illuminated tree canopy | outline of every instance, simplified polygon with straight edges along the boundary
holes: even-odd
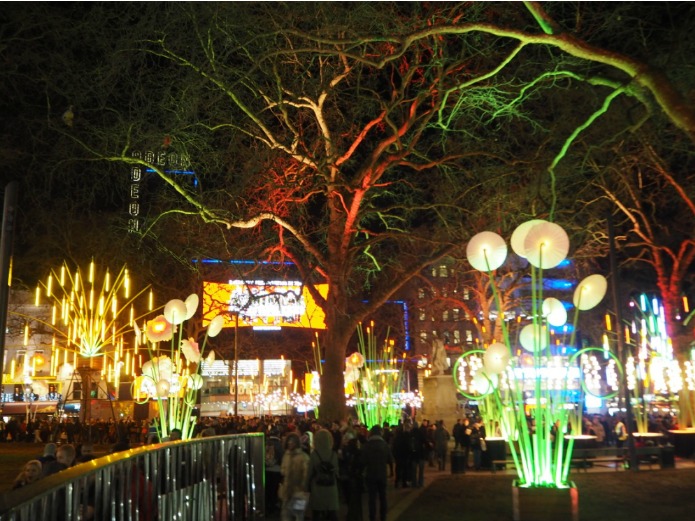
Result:
[[[577,205],[593,174],[585,166],[585,154],[610,153],[604,145],[646,126],[665,128],[691,151],[695,134],[695,112],[686,97],[687,75],[676,55],[667,73],[652,65],[651,50],[686,26],[690,10],[680,3],[673,5],[674,20],[643,18],[635,30],[638,8],[627,2],[596,6],[561,3],[359,3],[247,4],[243,3],[131,5],[118,9],[99,3],[65,14],[44,4],[34,8],[46,18],[16,12],[3,43],[2,56],[27,58],[44,75],[31,83],[33,118],[18,116],[27,132],[40,127],[52,150],[40,153],[63,180],[78,174],[75,160],[87,160],[90,170],[103,172],[125,191],[124,170],[138,165],[154,172],[140,244],[156,243],[181,256],[181,248],[217,256],[246,255],[295,263],[305,281],[326,281],[330,288],[328,299],[313,295],[326,310],[325,367],[322,379],[322,416],[339,419],[344,413],[343,376],[345,354],[356,326],[426,265],[460,248],[470,236],[483,229],[507,228],[537,215],[581,228]],[[189,157],[197,184],[132,154],[144,148]],[[19,64],[4,73],[12,87],[26,82]],[[62,49],[62,56],[41,56],[33,47]]]

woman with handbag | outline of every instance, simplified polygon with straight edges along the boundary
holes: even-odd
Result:
[[[282,501],[281,521],[303,520],[308,500],[308,494],[305,487],[308,471],[309,457],[302,449],[299,436],[295,432],[290,432],[285,436],[284,449],[280,469],[282,481],[278,493],[279,497]]]

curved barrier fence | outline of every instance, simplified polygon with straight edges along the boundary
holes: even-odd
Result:
[[[75,466],[20,489],[5,494],[0,505],[0,521],[144,521],[167,520],[253,521],[265,519],[264,484],[264,437],[262,433],[241,435],[221,436],[151,445],[113,454]]]

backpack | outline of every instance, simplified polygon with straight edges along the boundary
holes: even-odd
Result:
[[[278,461],[276,455],[275,449],[275,445],[272,441],[265,444],[265,464],[266,468],[268,467],[272,467],[278,464]]]
[[[318,453],[317,451],[316,453],[320,460],[319,471],[315,481],[316,484],[320,486],[331,486],[335,485],[336,481],[335,474],[335,468],[333,464],[329,461],[324,461]]]

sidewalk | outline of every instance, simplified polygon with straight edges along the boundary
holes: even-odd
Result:
[[[444,476],[451,474],[450,459],[448,460],[444,471],[439,471],[436,466],[431,467],[426,463],[424,486],[419,488],[395,488],[393,478],[390,479],[387,487],[387,500],[388,504],[387,521],[397,521],[402,514],[410,507],[413,502],[417,500],[420,495],[438,479]],[[366,494],[364,494],[363,509],[363,520],[368,521],[368,511],[366,499]],[[475,472],[476,475],[486,473],[483,471],[479,472]]]
[[[455,500],[466,486],[475,483],[477,487],[482,482],[498,482],[502,480],[510,482],[517,475],[515,469],[497,470],[494,474],[490,468],[478,471],[468,470],[464,473],[451,474],[451,466],[450,452],[445,471],[440,471],[426,465],[424,488],[394,488],[392,478],[387,488],[388,500],[388,512],[387,521],[407,520],[418,516],[409,511],[415,502],[419,500],[417,511],[426,505],[426,510],[431,511],[437,520],[452,518],[457,519],[462,516],[461,508]],[[597,466],[585,469],[573,469],[569,478],[582,481],[591,480],[590,475],[602,474],[610,480],[624,478],[635,473],[625,469],[622,465],[617,468],[610,466]],[[695,470],[695,459],[676,458],[675,469],[660,469],[658,465],[650,469],[646,467],[638,472],[642,475],[657,478],[662,473],[684,470],[683,476],[687,481]],[[432,493],[428,490],[438,480],[444,489]],[[365,494],[363,510],[363,520],[368,521],[368,513]],[[451,482],[457,483],[454,488],[458,493],[446,494],[451,487]],[[442,496],[446,497],[446,501],[442,502]],[[508,514],[511,518],[511,508]],[[494,501],[490,495],[489,500]],[[339,519],[345,519],[344,515]]]

